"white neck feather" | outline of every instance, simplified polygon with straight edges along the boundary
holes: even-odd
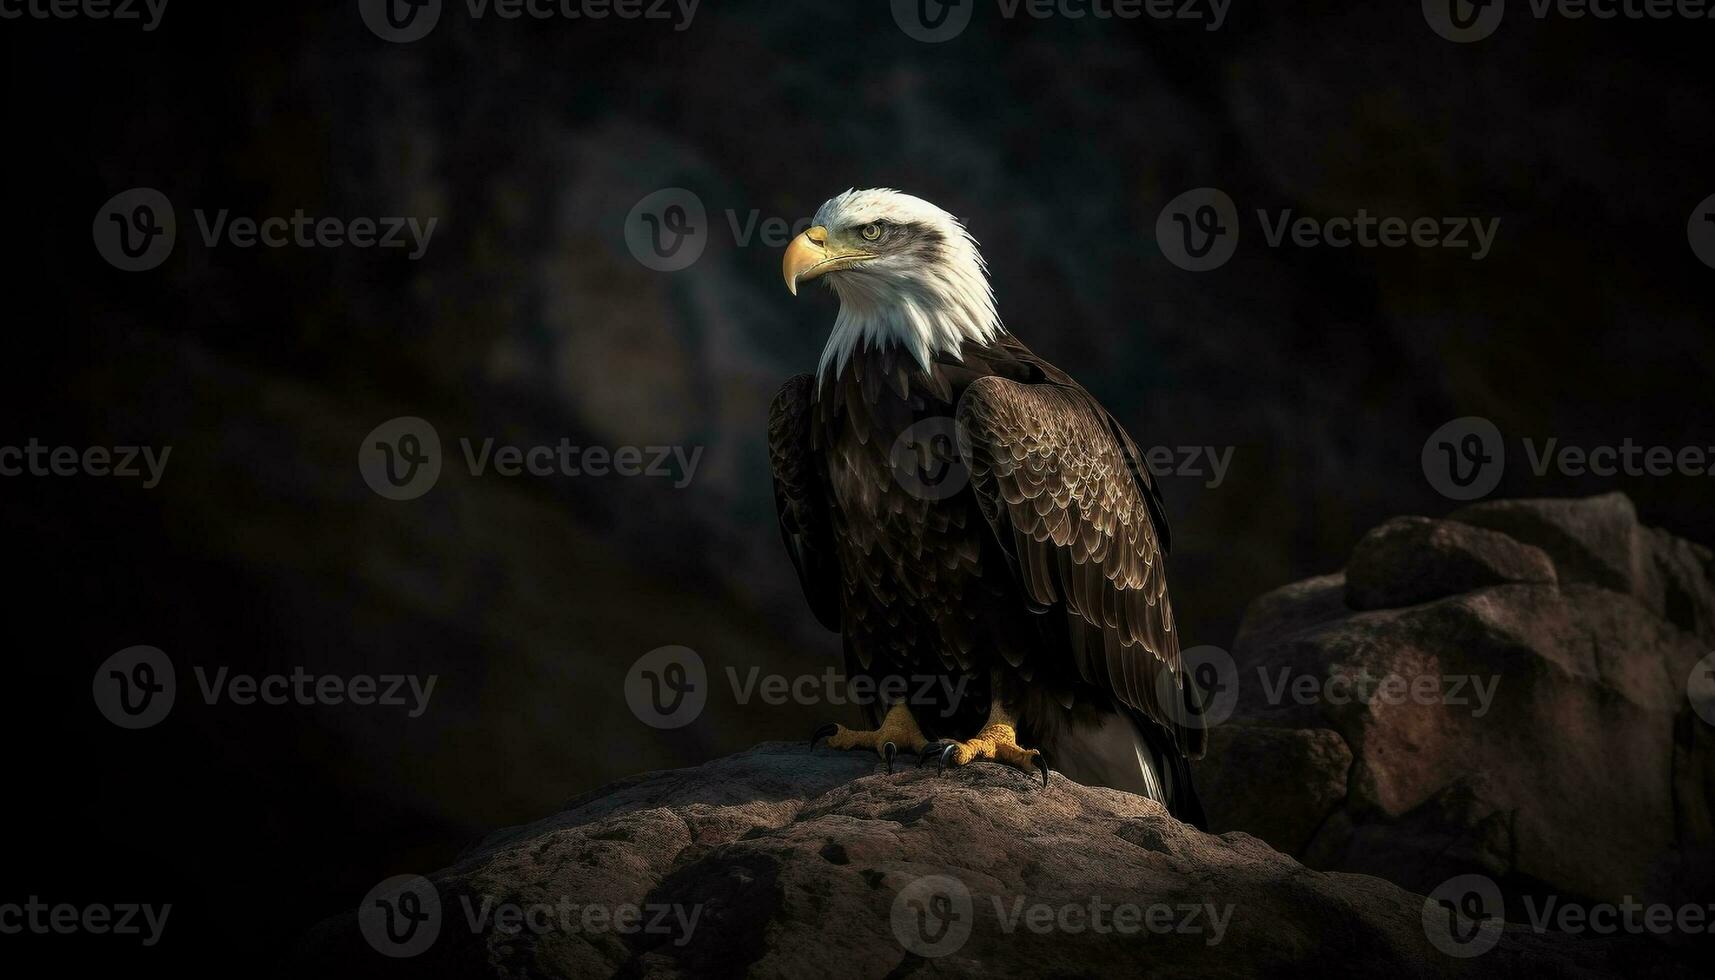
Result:
[[[984,260],[962,228],[949,241],[942,260],[926,267],[885,261],[827,276],[842,303],[833,329],[818,363],[817,376],[819,383],[831,367],[836,377],[844,370],[854,351],[861,345],[878,350],[894,343],[904,347],[925,372],[936,357],[946,352],[958,360],[965,341],[989,342],[1005,332],[996,308]]]

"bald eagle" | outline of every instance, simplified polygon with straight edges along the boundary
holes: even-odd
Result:
[[[792,377],[771,402],[769,444],[779,522],[809,605],[823,626],[842,634],[848,676],[865,678],[879,695],[864,706],[872,731],[827,724],[814,734],[836,749],[872,749],[891,765],[901,749],[957,767],[982,759],[1040,775],[1046,787],[1050,763],[1069,779],[1147,795],[1184,821],[1204,824],[1186,760],[1202,756],[1206,732],[1195,722],[1202,695],[1182,665],[1163,563],[1170,541],[1160,496],[1130,436],[1086,390],[1003,328],[978,244],[955,217],[926,201],[890,189],[850,190],[826,202],[785,252],[782,271],[789,291],[818,278],[831,286],[841,304],[815,373]]]

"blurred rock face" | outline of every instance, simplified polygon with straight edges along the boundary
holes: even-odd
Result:
[[[1502,500],[1462,509],[1443,522],[1411,517],[1387,523],[1361,541],[1346,572],[1289,585],[1253,603],[1235,645],[1240,694],[1233,719],[1213,730],[1209,760],[1199,775],[1213,828],[1247,830],[1317,867],[1372,873],[1426,892],[1459,873],[1478,872],[1515,884],[1515,894],[1555,891],[1617,902],[1628,896],[1682,902],[1706,892],[1715,846],[1715,730],[1700,712],[1695,672],[1714,643],[1715,555],[1639,522],[1630,500],[1617,494],[1581,500]]]

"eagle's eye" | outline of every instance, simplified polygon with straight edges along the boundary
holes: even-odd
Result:
[[[864,240],[872,242],[878,241],[882,236],[882,226],[878,223],[871,223],[863,226],[860,230],[860,234]]]

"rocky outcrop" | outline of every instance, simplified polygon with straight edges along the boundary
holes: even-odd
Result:
[[[1439,942],[1448,920],[1440,906],[1373,877],[1312,871],[1244,833],[1210,836],[1178,822],[1149,800],[1056,779],[1046,791],[1017,772],[984,765],[941,773],[931,768],[882,773],[874,756],[773,743],[699,767],[638,776],[590,794],[547,820],[495,834],[447,870],[376,889],[356,912],[324,924],[282,974],[291,976],[608,977],[738,976],[848,978],[920,976],[1283,976],[1311,969],[1328,976],[1602,976],[1623,971],[1687,975],[1667,950],[1639,938],[1572,938],[1494,922],[1494,947],[1476,956],[1449,956]]]
[[[1557,581],[1556,568],[1546,553],[1535,546],[1520,543],[1503,534],[1451,521],[1436,521],[1419,517],[1399,517],[1369,532],[1355,547],[1346,570],[1346,602],[1355,611],[1408,606],[1493,585],[1512,583],[1552,584]]]
[[[1246,830],[1317,868],[1371,873],[1425,893],[1453,876],[1477,872],[1500,882],[1515,915],[1524,895],[1709,903],[1715,883],[1715,713],[1703,718],[1687,689],[1715,641],[1715,592],[1710,551],[1641,525],[1628,498],[1616,494],[1582,500],[1500,501],[1469,506],[1446,520],[1407,517],[1385,524],[1359,542],[1346,572],[1288,585],[1253,602],[1231,651],[1237,696],[1230,718],[1217,720],[1200,783],[1215,830]]]

